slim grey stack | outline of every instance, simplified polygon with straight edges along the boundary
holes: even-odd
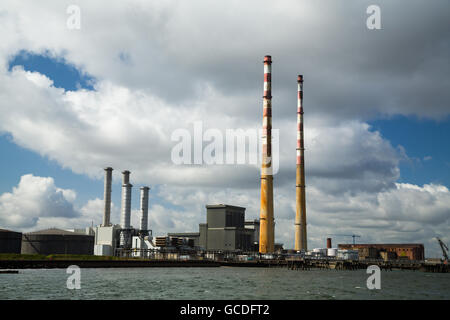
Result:
[[[102,226],[104,227],[111,226],[110,222],[111,202],[111,193],[112,173],[113,169],[110,167],[104,168],[105,172],[104,191],[104,209],[103,222]]]
[[[140,220],[140,232],[141,236],[147,236],[148,234],[148,208],[149,192],[150,188],[146,186],[140,188],[141,192],[140,205],[140,215],[141,213]]]
[[[131,207],[131,194],[132,184],[129,183],[129,179],[130,171],[127,170],[122,172],[123,176],[122,191],[122,202],[121,206],[122,210],[121,215],[121,228],[123,229],[120,235],[120,246],[123,248],[128,248],[131,246],[131,242],[130,235],[131,237],[130,229]]]

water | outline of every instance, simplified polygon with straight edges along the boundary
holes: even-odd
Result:
[[[243,268],[222,267],[218,268],[119,268],[81,269],[81,290],[68,290],[66,284],[68,276],[65,269],[32,269],[20,270],[20,274],[0,274],[0,299],[160,299],[169,300],[174,299],[217,300],[290,299],[446,299],[450,299],[450,274],[444,274],[407,271],[381,271],[381,290],[369,290],[366,286],[368,275],[365,270],[351,271],[321,270],[299,271],[277,268]]]

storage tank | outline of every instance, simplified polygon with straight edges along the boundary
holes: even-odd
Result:
[[[21,252],[22,233],[3,229],[0,229],[0,253],[16,253],[20,254]]]
[[[325,248],[316,248],[312,250],[314,251],[312,252],[314,252],[316,256],[326,256],[327,254],[327,249]]]
[[[94,250],[94,236],[67,231],[53,228],[29,233],[22,234],[22,246],[21,253],[24,254],[73,254],[92,255]]]
[[[328,248],[327,251],[327,256],[332,257],[336,257],[337,253],[337,250],[339,249],[335,248]]]

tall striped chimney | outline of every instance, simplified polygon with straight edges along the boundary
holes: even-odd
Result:
[[[264,84],[263,107],[262,152],[261,188],[260,226],[260,230],[259,253],[269,253],[274,252],[274,224],[273,201],[273,179],[272,162],[271,131],[272,127],[271,88],[271,56],[264,56]]]
[[[297,119],[297,143],[296,182],[296,207],[295,230],[295,250],[307,250],[306,218],[305,180],[304,153],[303,117],[303,76],[299,74],[297,79],[298,87]]]
[[[123,176],[122,188],[121,219],[121,228],[123,229],[120,235],[120,245],[125,248],[129,248],[131,244],[130,233],[130,229],[131,207],[131,194],[132,184],[129,183],[129,179],[130,171],[127,170],[122,172]]]
[[[140,233],[143,237],[144,236],[148,235],[148,206],[149,192],[150,188],[146,186],[140,188],[141,192],[140,197]]]
[[[111,192],[112,174],[113,168],[109,167],[108,167],[103,170],[105,170],[104,191],[104,209],[103,222],[102,227],[106,227],[111,225],[110,221],[111,205]]]

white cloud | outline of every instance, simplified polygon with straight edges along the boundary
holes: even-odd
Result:
[[[0,226],[12,229],[26,232],[39,230],[53,227],[70,229],[77,228],[82,228],[92,225],[90,224],[98,225],[102,223],[104,207],[104,201],[98,198],[87,201],[84,205],[80,207],[75,204],[77,194],[74,190],[68,189],[63,189],[56,186],[53,178],[49,177],[41,177],[30,174],[26,174],[21,177],[18,185],[13,188],[12,192],[6,192],[0,195]],[[117,208],[112,202],[111,209],[111,221],[118,224],[120,220],[120,208]]]
[[[3,36],[0,45],[0,65],[6,70],[8,58],[23,50],[61,57],[102,81],[107,80],[118,86],[144,91],[174,104],[197,97],[199,85],[209,84],[225,96],[235,97],[253,92],[261,96],[261,60],[263,55],[272,53],[274,60],[274,95],[280,103],[279,117],[289,117],[289,105],[295,105],[295,93],[290,95],[298,71],[304,73],[308,104],[315,107],[310,111],[321,115],[330,113],[337,119],[371,116],[378,113],[415,115],[441,119],[449,114],[445,103],[449,84],[448,39],[446,1],[435,1],[424,11],[421,1],[407,1],[408,15],[404,14],[405,2],[383,1],[383,30],[379,32],[368,32],[363,18],[369,2],[363,1],[353,4],[326,0],[318,4],[302,1],[284,1],[282,5],[271,1],[223,1],[211,6],[204,1],[192,1],[188,4],[178,1],[155,1],[143,3],[139,0],[122,3],[80,1],[81,17],[81,30],[67,30],[67,4],[50,2],[26,3],[4,0],[0,8],[1,16],[0,32]],[[263,16],[268,23],[260,23]]]
[[[75,191],[68,189],[60,189],[55,186],[53,178],[36,177],[31,174],[28,174],[21,177],[18,187],[14,187],[12,193],[5,193],[0,196],[0,224],[12,227],[28,228],[36,225],[40,218],[48,218],[61,217],[70,219],[79,216],[75,210],[72,203],[76,196]]]

